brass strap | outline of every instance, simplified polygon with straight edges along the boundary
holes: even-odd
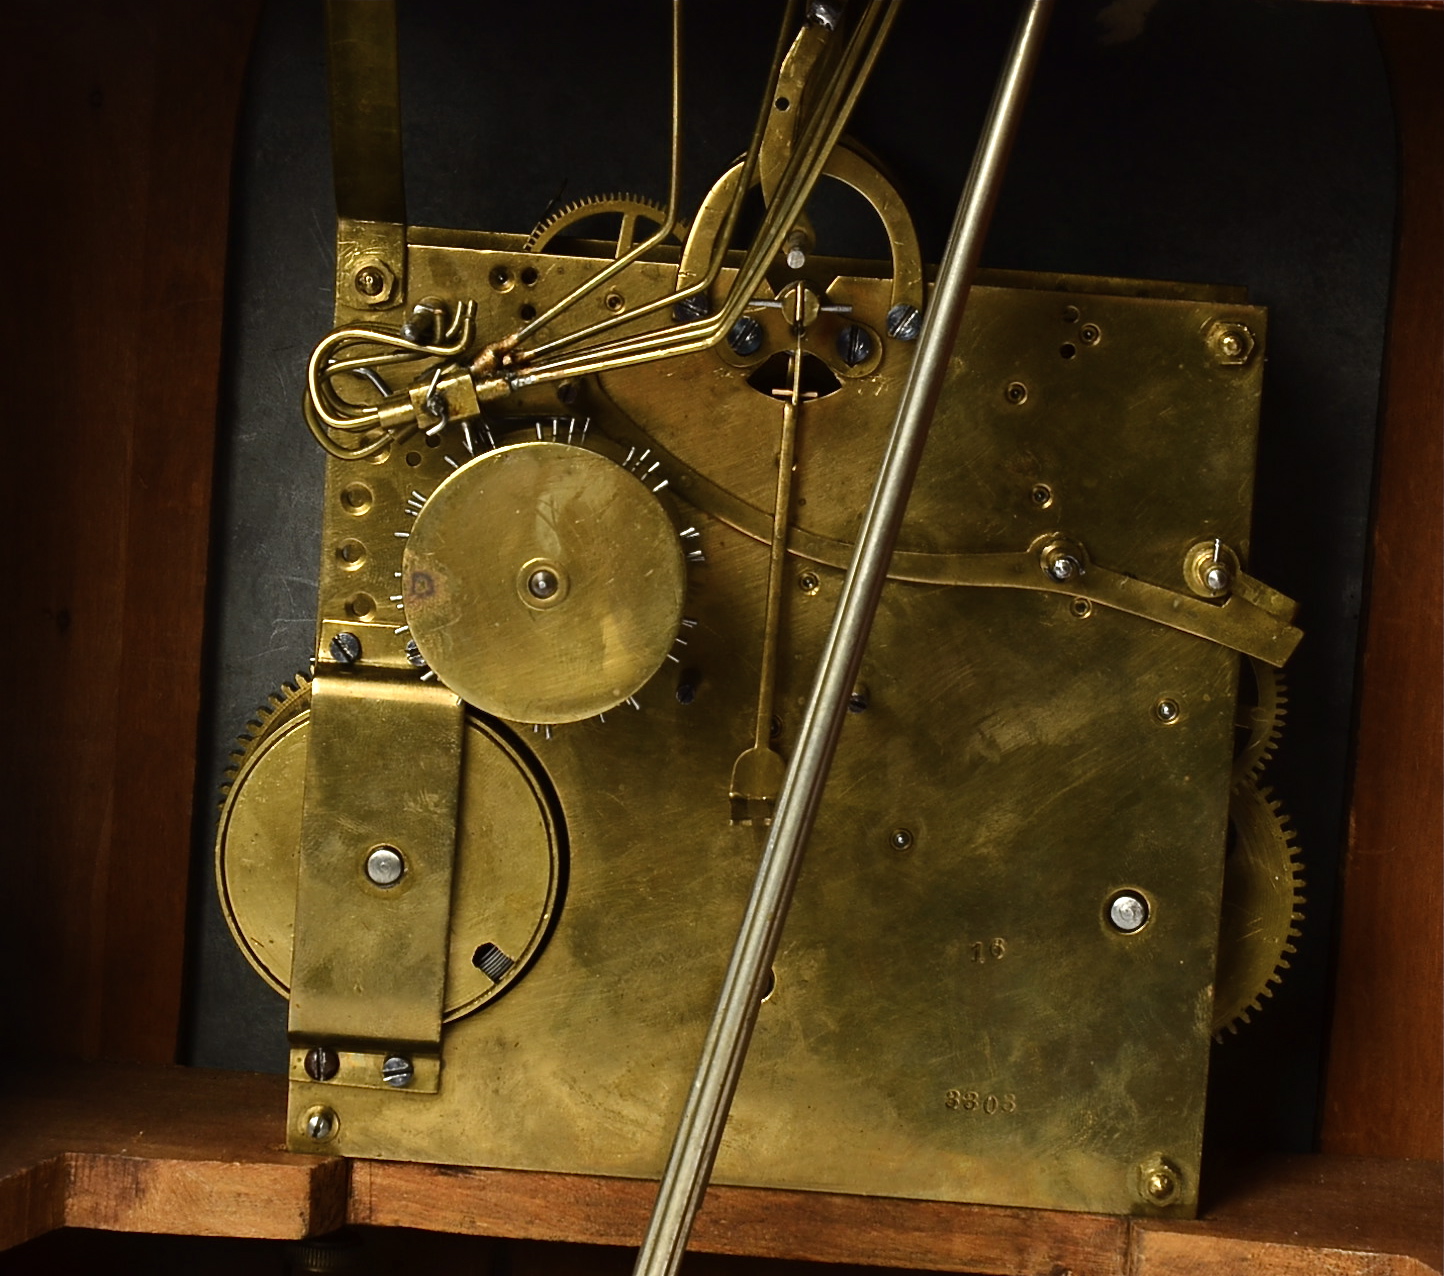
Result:
[[[393,0],[327,0],[330,101],[334,178],[338,215],[344,219],[402,224],[406,220],[401,136],[395,6]]]
[[[320,666],[313,682],[295,921],[289,1028],[292,1044],[323,1043],[339,1048],[373,1042],[386,1049],[439,1047],[445,986],[464,718],[461,702],[443,687],[393,675],[369,678]],[[374,885],[365,872],[368,857],[379,845],[395,848],[405,865],[400,880],[389,886]]]

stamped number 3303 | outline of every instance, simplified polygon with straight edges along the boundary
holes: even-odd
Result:
[[[987,1115],[1010,1114],[1017,1110],[1017,1099],[1013,1093],[993,1094],[983,1094],[974,1090],[948,1089],[945,1095],[945,1105],[948,1109],[969,1112],[981,1112]]]

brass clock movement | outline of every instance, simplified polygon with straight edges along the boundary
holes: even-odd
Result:
[[[661,1172],[771,822],[885,444],[939,285],[885,166],[843,130],[892,18],[889,4],[790,6],[750,147],[693,210],[665,201],[606,193],[559,207],[528,234],[409,226],[400,199],[394,24],[387,4],[339,2],[329,10],[339,203],[335,329],[315,346],[302,416],[327,456],[314,672],[274,696],[246,738],[222,807],[215,857],[222,908],[244,956],[290,1004],[289,1147],[325,1153],[642,1177]],[[1278,671],[1299,641],[1291,602],[1247,572],[1266,314],[1235,287],[982,271],[967,303],[758,1020],[714,1175],[729,1183],[1115,1212],[1190,1215],[1196,1207],[1209,1041],[1247,1019],[1286,963],[1302,900],[1293,839],[1264,780],[1285,707]],[[832,256],[808,204],[830,182],[860,194],[887,233],[889,260]]]

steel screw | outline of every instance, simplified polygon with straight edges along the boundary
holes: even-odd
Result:
[[[915,839],[912,831],[904,827],[900,827],[893,830],[889,838],[889,844],[892,849],[899,851],[906,851],[913,846]]]
[[[543,600],[553,598],[559,589],[559,581],[555,572],[546,568],[539,568],[531,574],[528,580],[528,590],[536,599]]]
[[[385,1084],[397,1088],[404,1088],[410,1085],[414,1077],[414,1070],[412,1062],[404,1057],[396,1055],[387,1057],[382,1064],[381,1075]]]
[[[727,335],[727,343],[737,355],[745,357],[756,353],[761,347],[763,336],[762,324],[752,316],[744,315],[738,319]]]
[[[337,1122],[335,1113],[330,1108],[318,1108],[307,1114],[305,1121],[305,1129],[308,1136],[315,1141],[323,1141],[330,1138],[336,1130]]]
[[[816,573],[810,570],[800,573],[797,579],[798,588],[804,593],[810,595],[816,594],[820,588],[820,579]]]
[[[329,645],[329,651],[333,660],[342,665],[351,665],[360,659],[362,647],[358,636],[350,631],[342,631],[333,636]]]
[[[1204,582],[1208,590],[1215,594],[1221,594],[1227,591],[1231,584],[1231,578],[1227,567],[1221,564],[1214,564],[1207,568],[1204,575]]]
[[[1070,581],[1079,575],[1081,571],[1081,565],[1078,559],[1071,555],[1064,553],[1057,553],[1050,558],[1045,570],[1052,579],[1060,583]]]
[[[873,352],[873,344],[870,336],[864,328],[854,324],[843,328],[837,339],[837,348],[842,359],[850,367],[856,367],[869,359]]]
[[[310,1049],[304,1059],[304,1070],[311,1079],[317,1081],[330,1081],[339,1071],[339,1058],[336,1052],[325,1046],[318,1046]]]
[[[1010,404],[1020,405],[1026,401],[1028,394],[1026,385],[1021,382],[1015,381],[1006,386],[1005,397]]]
[[[405,866],[403,858],[396,848],[383,845],[372,850],[366,859],[365,871],[369,880],[378,887],[387,888],[396,884],[404,876]]]
[[[684,323],[707,317],[710,313],[710,303],[706,295],[699,293],[676,303],[673,308],[674,322]]]
[[[436,299],[428,297],[424,298],[413,306],[410,314],[402,326],[402,334],[407,340],[419,345],[429,345],[435,336],[440,322],[444,317],[444,304]]]
[[[421,653],[415,639],[408,639],[405,650],[407,659],[410,664],[419,668],[428,668],[428,663]]]
[[[374,266],[366,266],[357,272],[354,278],[355,287],[362,295],[370,297],[379,297],[383,292],[386,286],[386,278],[380,269]]]
[[[1154,715],[1158,721],[1166,725],[1170,725],[1178,721],[1181,716],[1180,706],[1174,699],[1164,697],[1155,704]]]
[[[897,339],[910,342],[916,340],[920,333],[922,317],[918,308],[905,303],[900,303],[889,310],[886,321],[886,327],[888,335]]]
[[[1149,909],[1145,900],[1137,895],[1125,892],[1118,895],[1111,901],[1109,908],[1109,921],[1119,932],[1130,934],[1136,932],[1148,921]]]
[[[1079,330],[1079,340],[1086,345],[1091,345],[1097,343],[1101,336],[1101,332],[1097,325],[1090,323],[1084,323]]]
[[[869,708],[870,700],[866,688],[857,688],[850,694],[847,707],[848,713],[863,713]]]

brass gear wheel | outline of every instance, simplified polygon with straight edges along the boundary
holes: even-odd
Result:
[[[567,870],[564,822],[545,776],[535,762],[504,733],[471,712],[466,717],[460,781],[462,809],[470,814],[458,832],[443,1022],[454,1022],[489,1002],[524,975],[546,941],[559,905]],[[216,884],[222,911],[235,943],[258,974],[277,992],[289,996],[295,903],[310,725],[311,680],[300,676],[269,699],[248,727],[226,777],[215,846]]]
[[[570,201],[541,219],[533,229],[524,246],[525,251],[535,253],[543,252],[553,240],[589,219],[610,216],[622,218],[616,237],[616,256],[621,257],[645,237],[636,234],[638,221],[649,221],[657,228],[666,223],[666,211],[660,204],[641,196],[625,193],[613,193]],[[679,220],[672,233],[679,243],[686,241],[687,227]]]
[[[269,696],[266,702],[246,724],[245,733],[236,738],[237,747],[230,755],[231,760],[225,769],[220,787],[220,805],[223,806],[237,777],[251,756],[272,732],[281,728],[288,720],[309,709],[310,697],[310,678],[298,672],[291,683],[283,683],[280,689]]]
[[[1234,785],[1230,802],[1230,845],[1226,858],[1212,1029],[1216,1040],[1250,1020],[1250,1012],[1262,1010],[1262,998],[1272,996],[1272,986],[1281,980],[1280,972],[1288,968],[1305,899],[1301,892],[1304,885],[1293,832],[1270,791],[1249,780]]]
[[[1276,748],[1282,733],[1288,702],[1285,681],[1280,671],[1254,657],[1248,661],[1255,688],[1255,699],[1249,704],[1241,695],[1236,725],[1240,733],[1247,733],[1235,757],[1233,780],[1234,786],[1257,780]]]

